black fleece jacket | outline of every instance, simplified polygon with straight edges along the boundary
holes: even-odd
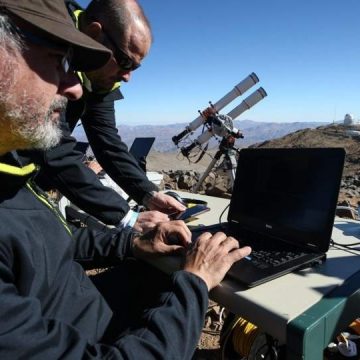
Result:
[[[114,101],[122,98],[118,89],[106,94],[99,94],[89,93],[85,88],[83,98],[68,103],[66,114],[61,118],[62,136],[61,143],[47,151],[18,151],[24,164],[33,161],[40,165],[41,171],[37,176],[36,181],[41,188],[45,190],[56,188],[74,204],[83,210],[107,224],[117,226],[121,220],[130,209],[128,204],[118,193],[102,184],[93,171],[82,163],[83,154],[75,149],[76,139],[70,135],[80,117],[85,131],[96,158],[109,176],[137,202],[141,205],[145,194],[158,189],[147,177],[133,156],[129,153],[126,145],[122,140],[116,127]]]
[[[142,204],[145,195],[150,192],[159,190],[146,176],[134,157],[129,152],[127,146],[122,140],[116,127],[115,112],[115,102],[123,97],[118,87],[110,91],[101,93],[93,92],[83,86],[84,93],[81,99],[69,102],[67,107],[66,114],[62,119],[63,136],[60,144],[45,152],[37,151],[19,153],[23,158],[23,164],[34,161],[40,165],[42,171],[37,177],[37,183],[44,189],[56,188],[74,204],[86,212],[94,216],[106,224],[117,226],[130,209],[128,203],[116,192],[102,184],[93,171],[86,167],[82,162],[83,154],[75,150],[76,140],[71,134],[80,118],[91,147],[97,160],[105,171],[127,194],[139,204]],[[64,0],[69,12],[75,21],[74,11],[82,8],[73,0]]]
[[[12,158],[8,156],[0,158],[0,360],[19,359],[77,359],[190,359],[194,350],[202,327],[207,304],[207,291],[205,283],[197,277],[182,270],[172,275],[172,291],[162,304],[145,315],[144,326],[133,330],[109,344],[104,344],[101,340],[112,316],[111,311],[104,299],[84,272],[81,263],[88,267],[103,265],[114,265],[130,254],[130,231],[113,231],[101,232],[82,228],[72,232],[57,211],[36,188],[32,180],[32,166],[25,168],[10,166]]]

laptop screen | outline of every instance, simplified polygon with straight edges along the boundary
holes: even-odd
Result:
[[[324,252],[328,250],[339,192],[345,152],[339,148],[310,148],[258,149],[244,149],[240,151],[236,176],[228,218],[228,222],[235,223],[237,228],[264,235],[265,238],[279,238],[290,243],[311,248],[315,251]]]
[[[141,161],[142,159],[147,157],[154,142],[155,138],[156,137],[138,137],[134,139],[134,140],[129,151],[138,161]]]

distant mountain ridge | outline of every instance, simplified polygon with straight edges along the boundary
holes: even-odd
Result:
[[[360,124],[352,126],[346,126],[338,123],[324,126],[319,126],[312,129],[309,128],[297,130],[286,135],[272,139],[268,139],[251,145],[250,147],[259,148],[303,148],[326,147],[336,147],[345,148],[346,154],[340,193],[338,201],[341,205],[350,204],[354,210],[360,208]],[[175,189],[179,188],[187,190],[193,185],[193,178],[198,179],[210,163],[212,158],[208,156],[201,159],[200,163],[189,163],[186,158],[182,157],[175,153],[164,153],[152,152],[148,158],[148,165],[152,171],[161,171],[168,176],[167,180],[177,182],[171,187]],[[219,196],[223,196],[226,191],[227,182],[222,179],[218,176],[215,188],[213,185],[215,177],[213,176],[208,178],[205,190],[207,195]]]
[[[281,137],[293,132],[304,129],[313,129],[320,126],[328,124],[324,122],[289,122],[285,123],[269,122],[260,122],[249,120],[235,120],[233,125],[243,133],[244,138],[236,140],[236,146],[241,147],[246,147],[252,144],[274,139]],[[121,136],[125,143],[130,147],[135,137],[145,137],[154,136],[156,139],[152,149],[162,152],[173,152],[178,150],[172,141],[172,137],[184,130],[189,123],[177,123],[165,125],[138,125],[134,126],[122,124],[118,127]],[[87,141],[85,136],[78,127],[75,135],[79,141]],[[194,132],[190,139],[194,140],[201,134],[202,126]],[[209,143],[210,147],[215,147],[219,144],[213,137]],[[184,146],[180,142],[179,146]]]

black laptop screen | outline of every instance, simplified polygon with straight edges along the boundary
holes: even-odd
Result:
[[[288,242],[312,247],[319,251],[327,251],[332,230],[341,178],[344,158],[344,150],[336,148],[315,148],[313,149],[245,149],[240,151],[238,166],[229,213],[229,222],[235,222],[239,228],[273,237],[280,238]]]
[[[139,161],[146,157],[149,153],[152,146],[155,140],[155,137],[141,137],[143,138],[137,137],[139,138],[135,138],[133,143],[129,151],[135,158],[135,159]]]

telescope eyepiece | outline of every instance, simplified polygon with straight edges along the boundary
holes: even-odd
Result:
[[[181,152],[184,157],[188,157],[190,153],[196,146],[197,145],[196,142],[193,142],[193,143],[186,147],[183,147],[181,148]]]
[[[192,131],[187,128],[186,129],[181,132],[181,133],[177,135],[172,137],[172,141],[173,141],[175,145],[179,145],[178,144],[182,138],[190,132]]]

